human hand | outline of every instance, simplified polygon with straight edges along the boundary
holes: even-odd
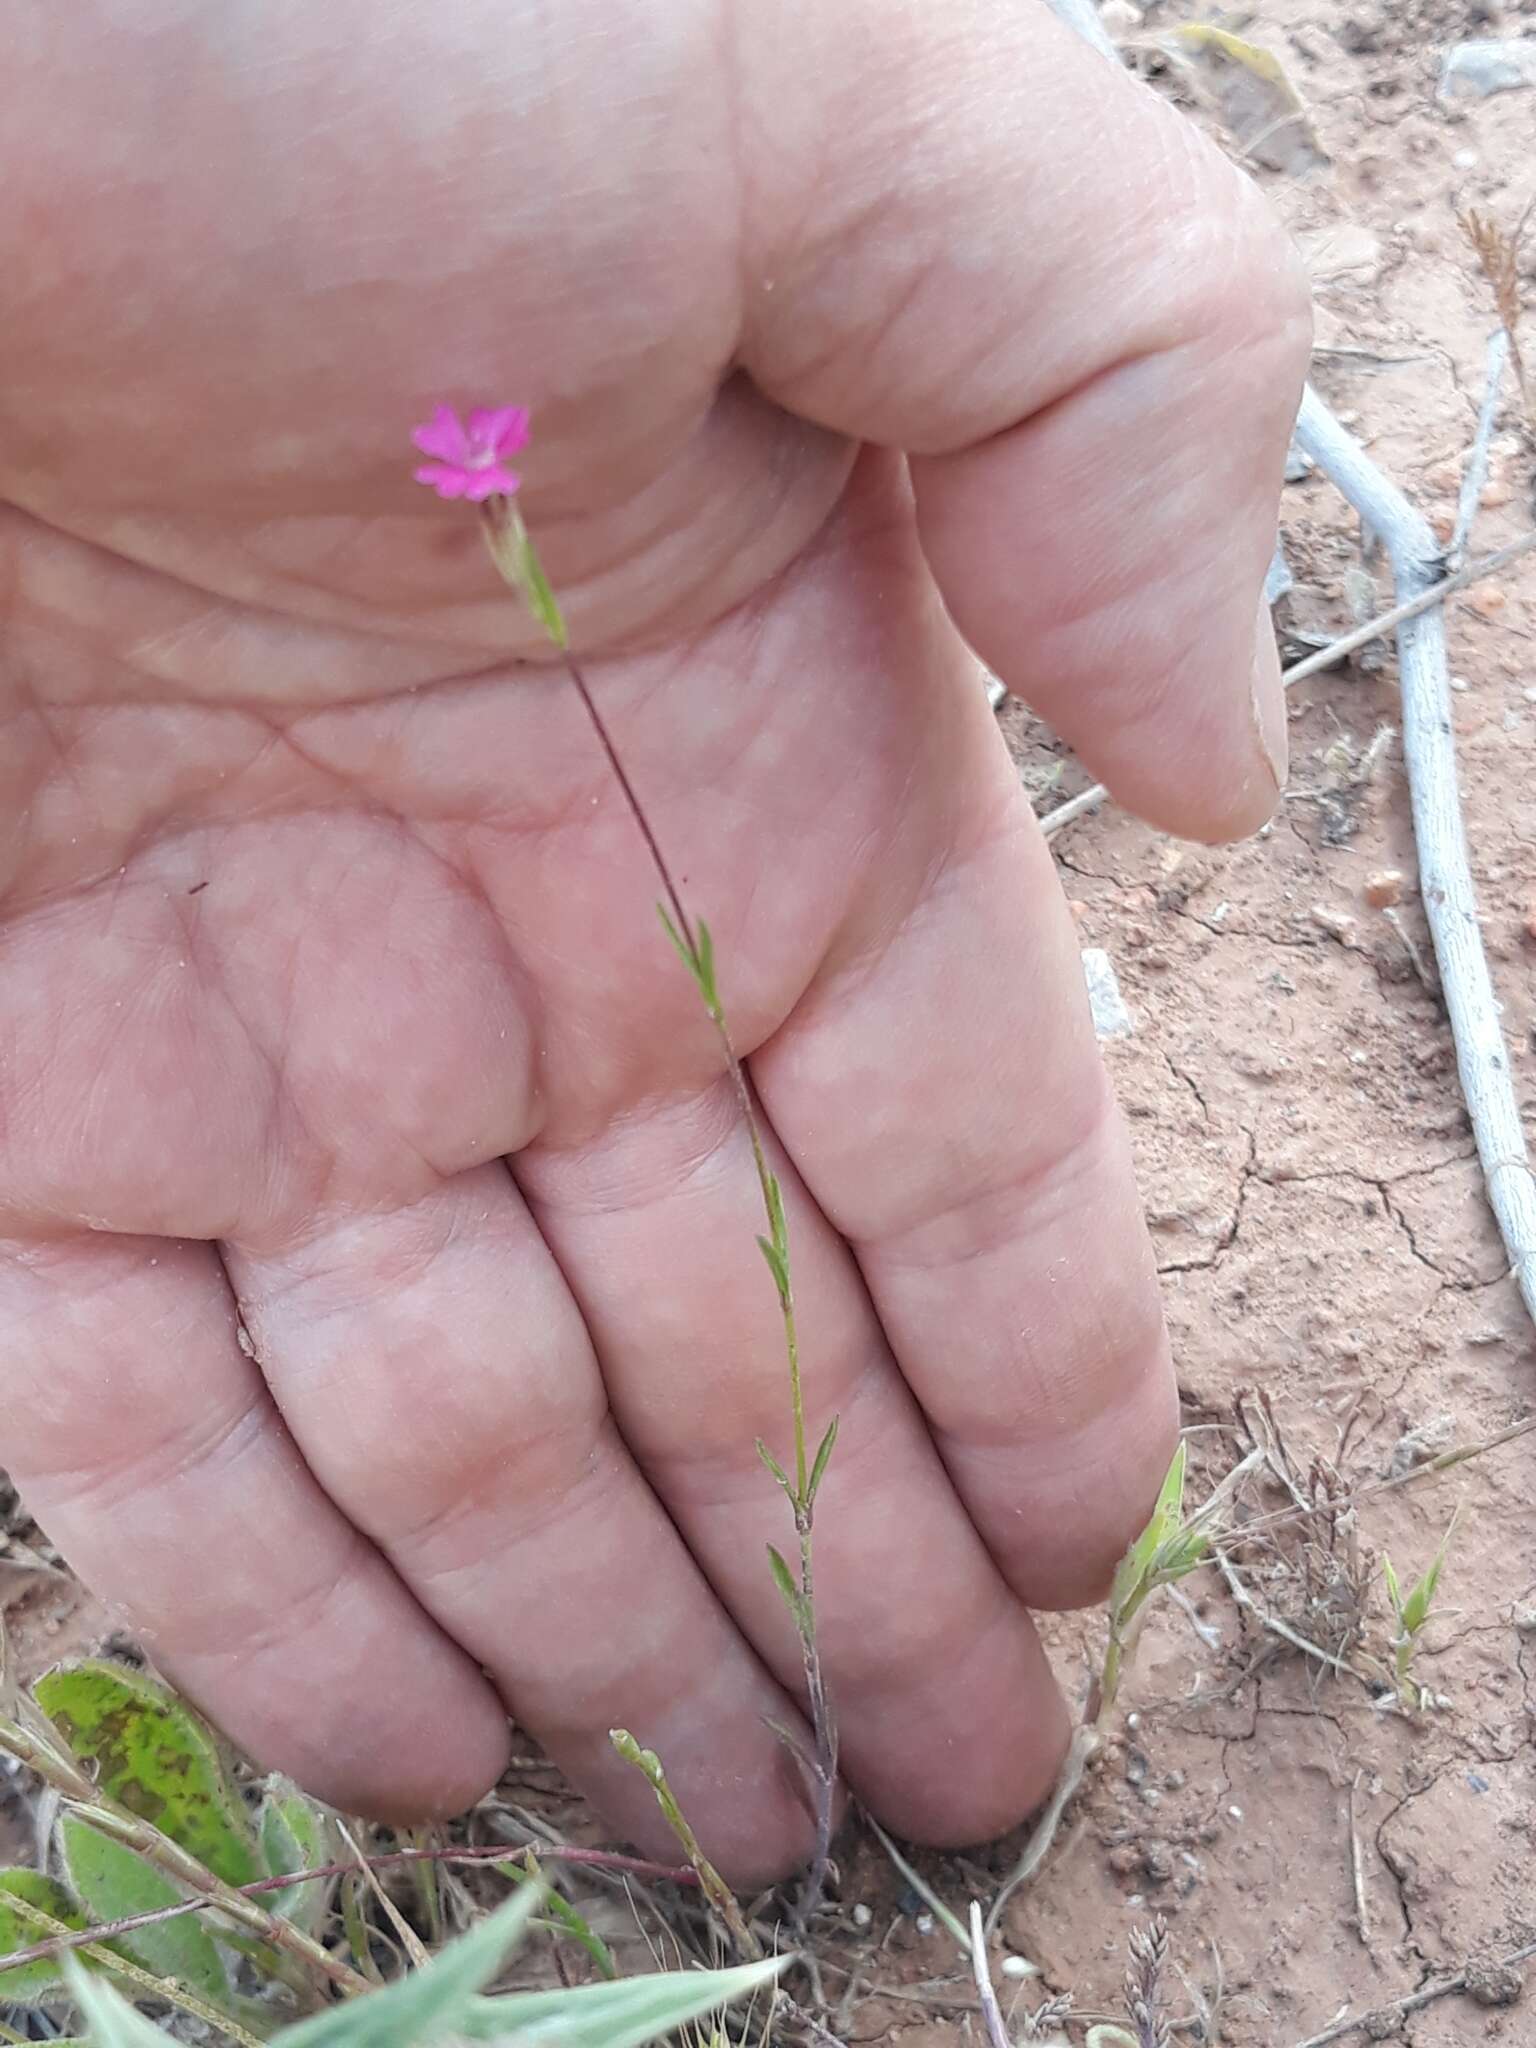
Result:
[[[1283,707],[1259,595],[1307,332],[1296,268],[1253,192],[1175,116],[1072,40],[1034,0],[736,0],[523,7],[82,0],[20,11],[0,231],[10,301],[0,427],[3,756],[0,760],[0,1452],[50,1533],[177,1682],[253,1753],[345,1807],[403,1820],[461,1808],[501,1770],[507,1705],[627,1836],[661,1847],[651,1792],[608,1751],[615,1722],[659,1750],[706,1846],[741,1880],[780,1871],[808,1849],[808,1820],[768,1717],[792,1717],[799,1651],[763,1559],[786,1514],[752,1447],[788,1433],[782,1350],[745,1142],[697,996],[656,928],[654,879],[575,702],[459,515],[412,485],[407,431],[439,399],[534,406],[523,505],[632,778],[716,950],[789,1203],[813,1437],[835,1411],[844,1425],[818,1513],[818,1617],[850,1784],[898,1832],[960,1842],[1017,1821],[1052,1779],[1066,1723],[1028,1612],[1097,1599],[1167,1464],[1176,1414],[1153,1274],[1123,1140],[1092,1040],[1070,920],[954,621],[1128,803],[1168,829],[1217,838],[1257,826],[1283,773]]]

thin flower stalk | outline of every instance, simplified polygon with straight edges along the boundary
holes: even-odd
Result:
[[[658,907],[665,932],[693,980],[718,1039],[738,1109],[746,1127],[767,1225],[758,1240],[778,1295],[788,1369],[792,1440],[792,1476],[760,1439],[757,1452],[790,1505],[797,1542],[797,1571],[770,1545],[768,1562],[799,1639],[813,1738],[810,1751],[789,1729],[774,1729],[801,1764],[811,1796],[816,1844],[800,1907],[807,1914],[820,1899],[828,1870],[835,1811],[838,1751],[836,1725],[820,1653],[815,1611],[814,1508],[838,1432],[835,1416],[812,1454],[808,1436],[786,1214],[781,1186],[768,1160],[756,1106],[718,991],[712,940],[706,923],[689,915],[659,842],[571,646],[566,621],[513,498],[520,480],[502,467],[502,457],[526,441],[527,412],[520,408],[483,408],[469,414],[462,428],[448,407],[439,407],[431,422],[415,431],[416,445],[440,459],[416,474],[440,495],[478,502],[486,545],[502,578],[522,595],[559,656],[659,879],[664,900]]]

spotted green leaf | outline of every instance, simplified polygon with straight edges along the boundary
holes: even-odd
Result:
[[[75,1757],[90,1767],[104,1794],[160,1829],[226,1882],[239,1886],[264,1876],[253,1828],[211,1731],[191,1710],[151,1678],[106,1663],[90,1662],[46,1674],[35,1684],[35,1698]]]

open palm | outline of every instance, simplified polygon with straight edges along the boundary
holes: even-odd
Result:
[[[788,1400],[747,1149],[708,1024],[655,919],[656,880],[575,699],[487,565],[472,519],[412,486],[408,428],[440,399],[535,406],[524,501],[607,720],[689,904],[706,915],[787,1195],[813,1427],[844,1419],[818,1518],[820,1627],[850,1783],[895,1828],[960,1841],[1019,1818],[1052,1775],[1065,1722],[1027,1611],[1095,1598],[1168,1456],[1172,1383],[1125,1151],[1089,1032],[1069,918],[955,625],[1160,823],[1215,835],[1263,817],[1283,758],[1271,654],[1253,625],[1304,329],[1291,270],[1250,194],[1146,97],[1017,0],[933,12],[863,0],[786,25],[783,0],[539,9],[275,5],[36,11],[11,119],[27,136],[0,210],[0,252],[17,283],[0,404],[0,1141],[0,1452],[79,1571],[130,1617],[156,1661],[250,1749],[342,1805],[398,1818],[453,1811],[498,1774],[508,1707],[630,1837],[657,1840],[651,1796],[608,1753],[616,1722],[660,1751],[704,1840],[739,1877],[777,1872],[805,1850],[808,1820],[769,1720],[793,1716],[799,1652],[763,1559],[786,1513],[752,1446],[785,1446]],[[1080,137],[1107,121],[1158,190],[1093,169]]]

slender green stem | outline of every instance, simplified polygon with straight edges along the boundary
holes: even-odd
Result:
[[[812,1785],[816,1847],[802,1903],[804,1913],[819,1899],[829,1864],[837,1772],[837,1738],[815,1628],[813,1554],[814,1485],[806,1432],[804,1389],[782,1192],[769,1164],[751,1089],[714,983],[711,949],[706,934],[690,918],[665,856],[582,671],[565,641],[562,632],[555,640],[572,683],[659,878],[678,949],[693,974],[721,1046],[736,1102],[747,1132],[768,1228],[765,1242],[778,1291],[790,1381],[794,1463],[793,1485],[786,1483],[799,1543],[799,1599],[794,1606],[816,1750],[809,1759],[794,1745]],[[816,1480],[825,1459],[817,1456]]]

